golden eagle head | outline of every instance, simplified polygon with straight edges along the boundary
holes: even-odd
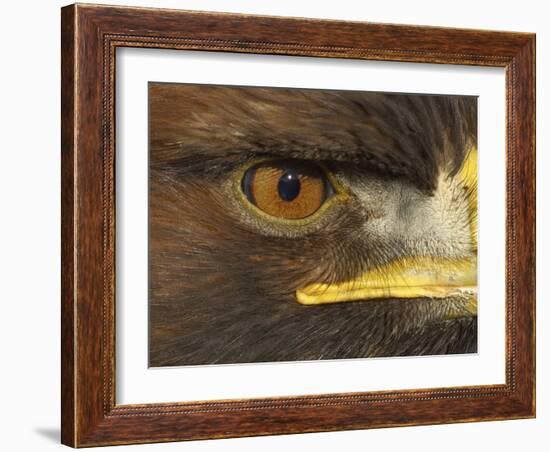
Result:
[[[477,162],[476,148],[477,106],[475,97],[457,96],[388,94],[366,92],[163,84],[151,83],[150,90],[150,362],[151,366],[326,359],[472,352],[476,350]]]

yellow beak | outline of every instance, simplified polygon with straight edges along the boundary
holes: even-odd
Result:
[[[446,298],[452,296],[460,296],[470,298],[475,298],[477,285],[477,261],[475,257],[456,260],[450,259],[426,257],[418,258],[405,258],[376,268],[353,280],[340,283],[328,284],[313,284],[297,290],[296,295],[297,301],[302,304],[311,305],[361,300],[372,300],[386,298],[394,298],[405,299],[426,297],[433,298]]]

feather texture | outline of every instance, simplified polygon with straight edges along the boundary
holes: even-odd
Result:
[[[322,306],[302,306],[294,300],[296,289],[316,281],[337,282],[405,254],[428,252],[457,256],[473,252],[468,224],[468,199],[452,179],[458,174],[467,151],[476,141],[476,101],[473,97],[388,94],[336,91],[159,84],[150,84],[150,360],[152,366],[350,358],[475,352],[477,348],[477,320],[468,313],[461,298],[364,301]],[[246,213],[232,192],[232,177],[241,164],[263,156],[324,161],[350,189],[350,201],[332,209],[317,223],[298,230],[266,224]],[[429,212],[433,219],[421,218],[413,232],[414,214]]]

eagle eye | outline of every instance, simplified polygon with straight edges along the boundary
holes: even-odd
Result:
[[[334,192],[334,190],[325,173],[319,166],[311,162],[299,160],[273,160],[259,163],[249,168],[244,174],[241,185],[244,194],[249,202],[265,213],[273,217],[291,220],[305,219],[315,213]]]

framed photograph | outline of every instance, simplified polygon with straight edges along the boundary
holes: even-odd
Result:
[[[75,4],[62,8],[62,443],[78,447],[535,417],[535,38],[534,34]]]

